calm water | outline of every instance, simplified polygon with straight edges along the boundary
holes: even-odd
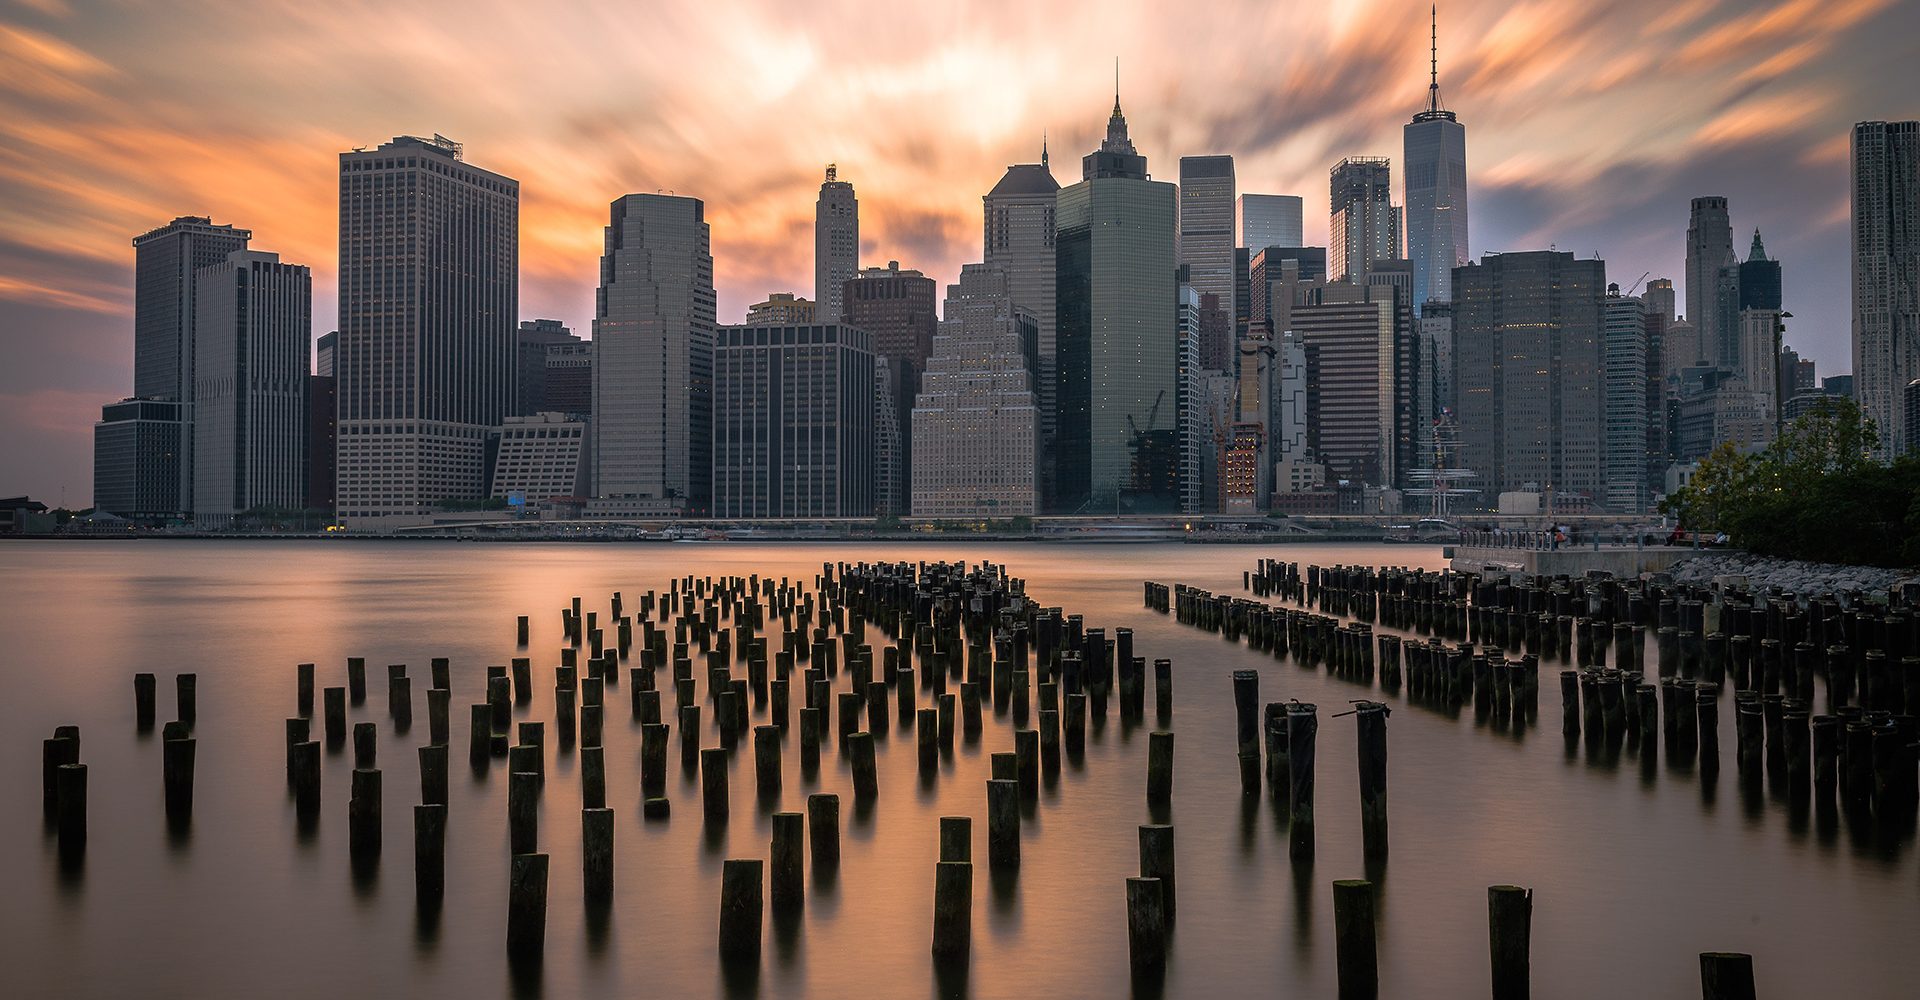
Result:
[[[1537,997],[1698,996],[1697,952],[1753,952],[1762,996],[1908,997],[1920,972],[1920,877],[1909,842],[1870,849],[1791,820],[1783,804],[1743,807],[1734,776],[1732,710],[1722,700],[1722,770],[1714,788],[1663,766],[1648,780],[1632,757],[1609,769],[1564,748],[1554,671],[1543,668],[1538,727],[1518,738],[1389,697],[1391,860],[1372,870],[1361,861],[1353,720],[1329,717],[1365,689],[1250,652],[1141,608],[1142,578],[1233,592],[1256,558],[1439,567],[1438,549],[1382,546],[1095,546],[535,545],[529,544],[146,542],[0,544],[9,599],[0,620],[1,852],[0,957],[8,996],[858,996],[1123,996],[1129,991],[1123,878],[1137,871],[1147,735],[1108,719],[1025,819],[1018,877],[996,881],[984,865],[987,754],[1012,748],[1012,725],[991,715],[977,745],[960,740],[932,788],[919,785],[909,728],[880,743],[880,799],[868,815],[853,814],[850,775],[829,745],[815,784],[802,783],[793,736],[778,808],[799,809],[811,790],[842,794],[843,866],[832,885],[810,882],[803,918],[769,925],[758,970],[723,970],[715,949],[722,859],[767,856],[772,807],[756,800],[750,751],[735,756],[730,824],[703,829],[697,778],[678,768],[678,733],[669,744],[670,822],[643,822],[639,812],[639,728],[629,720],[625,680],[607,699],[608,804],[617,809],[615,902],[595,920],[582,904],[576,758],[550,741],[539,837],[552,862],[545,964],[535,978],[512,976],[504,952],[507,858],[504,766],[477,775],[465,766],[467,705],[483,699],[485,665],[515,656],[514,616],[532,615],[536,699],[516,717],[550,720],[562,606],[575,594],[603,612],[612,590],[636,599],[686,573],[812,577],[827,559],[993,559],[1028,581],[1028,593],[1104,627],[1132,626],[1138,655],[1174,659],[1178,916],[1164,989],[1170,997],[1334,995],[1331,880],[1367,876],[1377,881],[1381,994],[1391,997],[1487,995],[1486,885],[1511,882],[1535,889],[1532,962]],[[302,838],[283,776],[283,719],[295,712],[294,663],[318,662],[320,687],[344,684],[346,656],[367,657],[370,694],[349,720],[378,722],[386,820],[378,873],[357,881],[349,867],[346,818],[351,750],[325,755],[322,821]],[[1268,801],[1244,807],[1235,759],[1230,670],[1258,668],[1262,701],[1296,698],[1321,704],[1316,860],[1296,869]],[[452,762],[446,906],[436,921],[421,921],[414,906],[411,825],[430,656],[453,658]],[[199,672],[198,776],[191,834],[170,839],[163,814],[159,734],[136,734],[131,675],[160,674],[159,720],[173,719],[172,673]],[[973,953],[965,982],[935,979],[928,950],[939,815],[976,816]],[[38,806],[41,739],[77,723],[90,773],[91,835],[82,871],[64,874]],[[417,716],[411,733],[395,735],[385,713],[384,666],[409,664]]]

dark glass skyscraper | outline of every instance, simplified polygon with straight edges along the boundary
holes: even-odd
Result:
[[[1437,74],[1437,25],[1436,44],[1432,63],[1427,107],[1403,127],[1407,252],[1412,264],[1414,309],[1421,309],[1428,299],[1450,300],[1452,269],[1469,261],[1467,181],[1465,131],[1454,112],[1441,108]]]
[[[1176,408],[1176,262],[1177,195],[1174,185],[1147,180],[1145,157],[1134,152],[1117,97],[1102,146],[1083,159],[1083,181],[1059,191],[1056,216],[1057,438],[1055,449],[1055,508],[1062,513],[1162,512],[1178,509],[1179,439]]]

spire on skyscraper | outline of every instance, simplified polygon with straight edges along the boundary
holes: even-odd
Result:
[[[1042,154],[1040,162],[1043,167],[1047,167],[1049,163],[1047,140],[1046,132],[1043,128],[1043,141]]]
[[[1760,232],[1756,227],[1750,249],[1749,261],[1764,261],[1768,260]]]
[[[1437,4],[1430,6],[1430,79],[1428,113],[1434,113],[1440,111],[1437,77]]]

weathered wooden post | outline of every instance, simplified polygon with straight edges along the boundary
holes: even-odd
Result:
[[[700,705],[690,704],[679,708],[680,742],[682,767],[691,768],[699,763],[701,749],[700,744]]]
[[[414,805],[414,840],[416,897],[418,901],[428,903],[437,902],[443,897],[445,880],[444,870],[447,806],[443,803],[429,803]]]
[[[64,856],[73,857],[83,852],[87,838],[87,800],[88,770],[86,764],[73,762],[59,764],[55,770],[55,813],[59,847]]]
[[[381,846],[381,771],[371,768],[357,768],[352,772],[349,811],[350,852],[356,857],[370,857],[378,854]]]
[[[450,705],[451,691],[444,688],[432,688],[427,693],[429,716],[429,740],[431,744],[445,746],[450,741]]]
[[[347,692],[352,704],[357,705],[364,703],[366,693],[365,660],[361,657],[349,657],[346,662],[348,678]]]
[[[582,808],[583,867],[584,895],[588,900],[599,901],[610,899],[613,890],[615,817],[612,809],[602,806]]]
[[[361,722],[354,724],[352,732],[353,737],[354,765],[356,769],[367,769],[375,767],[377,763],[377,729],[373,722]]]
[[[1174,733],[1165,731],[1155,731],[1150,734],[1149,741],[1147,787],[1147,796],[1150,802],[1166,803],[1170,798],[1173,781],[1173,763]]]
[[[430,745],[417,748],[420,778],[422,802],[428,805],[446,806],[449,802],[448,749],[445,745]]]
[[[778,729],[771,725],[761,725],[754,728],[754,743],[757,790],[762,797],[778,796],[781,788],[781,756]]]
[[[1258,672],[1253,670],[1234,670],[1231,677],[1235,700],[1238,756],[1243,795],[1258,796],[1260,788],[1260,751],[1258,685]]]
[[[918,710],[916,720],[916,736],[919,773],[922,778],[931,778],[938,773],[937,709],[925,708]]]
[[[1174,836],[1174,827],[1166,824],[1148,824],[1139,826],[1139,856],[1141,877],[1159,879],[1166,922],[1174,923],[1176,910]]]
[[[1161,884],[1158,879],[1147,877],[1128,877],[1126,881],[1130,965],[1135,976],[1153,976],[1164,967],[1166,947],[1167,924]]]
[[[296,666],[296,692],[297,714],[303,718],[313,715],[315,683],[315,663],[301,663]],[[140,687],[140,677],[148,677],[149,701],[151,697],[151,674],[136,675],[136,693]]]
[[[320,747],[318,742],[309,740],[293,747],[294,789],[298,817],[307,824],[317,818],[320,804],[321,778]]]
[[[1378,987],[1373,886],[1369,880],[1335,880],[1333,887],[1337,958],[1338,996],[1344,1000],[1367,1000],[1378,996]]]
[[[1700,953],[1700,963],[1703,1000],[1755,1000],[1756,990],[1751,955],[1738,953]]]
[[[337,687],[328,687],[323,690],[323,731],[328,747],[334,749],[342,745],[347,735],[346,712],[347,691],[343,688]]]
[[[807,823],[809,834],[812,865],[816,873],[837,868],[840,856],[839,833],[839,798],[837,794],[827,793],[814,793],[807,797]]]
[[[968,816],[944,816],[940,818],[939,835],[939,861],[963,861],[968,862],[972,861],[971,841],[972,819]]]
[[[395,669],[390,667],[389,684],[389,716],[393,721],[397,731],[404,731],[410,727],[413,715],[410,679],[406,675],[404,665]]]
[[[1020,843],[1019,790],[1017,780],[991,779],[987,782],[989,863],[991,867],[1010,869],[1020,867]]]
[[[185,735],[184,729],[176,731],[169,727],[170,731],[163,743],[163,785],[166,814],[170,824],[183,825],[190,821],[193,802],[196,742],[192,737]]]
[[[1295,858],[1310,858],[1314,852],[1314,811],[1313,807],[1315,746],[1317,727],[1316,705],[1295,702],[1288,705],[1290,794],[1289,823],[1290,855]]]
[[[583,809],[593,809],[604,808],[606,803],[605,754],[604,748],[597,747],[582,749],[580,753],[581,775],[581,800]]]
[[[729,816],[729,802],[726,752],[724,748],[701,748],[698,755],[702,780],[704,816],[710,824],[725,822]]]
[[[871,733],[860,731],[848,736],[847,743],[856,797],[862,799],[870,799],[876,796],[878,791],[874,741]]]
[[[520,961],[537,960],[544,950],[549,855],[537,853],[516,853],[511,860],[507,944],[509,955]]]
[[[152,729],[155,719],[156,679],[153,673],[136,673],[134,677],[134,685],[136,701],[136,725],[138,730],[143,732]],[[309,694],[306,712],[301,714],[311,714],[311,699]]]
[[[804,902],[804,835],[805,817],[800,811],[775,812],[772,817],[772,829],[770,885],[771,905],[776,910],[799,909]]]
[[[1172,693],[1172,660],[1164,658],[1154,660],[1156,711],[1156,716],[1162,726],[1171,718],[1173,708]]]
[[[723,865],[720,911],[719,948],[723,956],[737,960],[758,959],[760,949],[763,905],[763,861],[757,859],[727,859]]]
[[[538,808],[540,775],[529,771],[511,771],[508,780],[508,808],[510,853],[514,855],[532,854],[537,851],[538,833]]]
[[[1390,710],[1385,704],[1374,702],[1360,702],[1355,708],[1359,743],[1358,749],[1359,779],[1364,849],[1365,856],[1374,859],[1385,857],[1388,852],[1387,775],[1387,745],[1386,722]]]
[[[1488,888],[1490,951],[1493,1000],[1526,1000],[1530,995],[1530,952],[1531,890],[1511,885],[1495,885]]]
[[[932,953],[942,958],[959,959],[969,955],[970,947],[972,865],[969,861],[941,860],[937,863],[932,936]]]

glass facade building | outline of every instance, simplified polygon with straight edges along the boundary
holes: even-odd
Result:
[[[1452,269],[1469,261],[1467,184],[1465,131],[1452,112],[1433,108],[1418,113],[1403,129],[1407,254],[1413,268],[1413,306],[1420,311],[1428,299],[1450,301]]]
[[[1218,370],[1230,370],[1233,365],[1234,318],[1236,314],[1235,235],[1235,182],[1233,157],[1225,155],[1183,156],[1179,161],[1179,264],[1188,269],[1188,283],[1203,296],[1211,295],[1223,316],[1206,330],[1201,348],[1203,365]]]
[[[709,227],[701,200],[661,194],[634,194],[613,201],[606,230],[594,324],[592,382],[592,492],[595,497],[645,498],[688,514],[704,515],[711,507],[712,380],[716,309]]]
[[[179,518],[183,513],[180,480],[184,428],[182,413],[185,404],[175,401],[131,398],[103,406],[101,421],[95,424],[93,507],[129,519],[160,521]]]
[[[308,383],[311,360],[311,272],[306,266],[281,262],[276,254],[237,250],[227,261],[200,270],[196,278],[194,446],[193,510],[196,526],[209,530],[230,526],[235,515],[260,507],[299,509],[307,505]]]

